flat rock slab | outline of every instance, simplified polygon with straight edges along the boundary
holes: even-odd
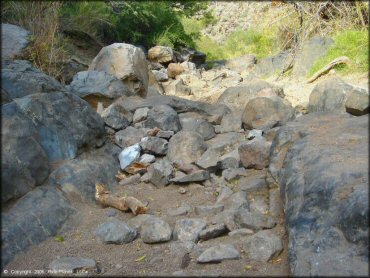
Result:
[[[172,179],[171,181],[175,183],[184,183],[197,182],[201,182],[210,179],[210,175],[208,171],[203,170],[199,170],[190,174],[180,177]]]
[[[154,217],[149,220],[145,221],[141,227],[140,232],[141,237],[144,243],[152,243],[165,242],[171,240],[172,230],[168,223],[161,219],[156,217]]]
[[[191,241],[196,242],[198,241],[200,232],[207,226],[207,222],[201,219],[191,218],[187,218],[189,219],[183,219],[176,221],[176,222],[173,234],[175,240],[186,241]]]
[[[240,259],[240,255],[236,248],[232,245],[228,244],[219,244],[219,245],[211,247],[207,249],[198,257],[197,262],[200,263],[213,263],[220,262],[224,260],[229,260]]]
[[[1,46],[2,54],[1,52],[2,60],[15,58],[14,57],[17,55],[21,54],[23,49],[26,47],[29,41],[30,32],[16,25],[11,24],[7,24],[1,23],[1,42],[2,40]]]
[[[259,232],[248,238],[246,240],[243,246],[244,250],[249,258],[255,260],[259,261],[266,262],[272,259],[277,256],[282,252],[283,248],[282,241],[280,237],[279,237],[271,231],[267,230]]]
[[[118,244],[129,243],[133,241],[136,237],[137,235],[137,231],[129,226],[124,222],[120,221],[116,219],[112,219],[100,225],[95,231],[95,235],[99,237],[102,241],[104,243],[109,244],[113,243],[114,244]]]
[[[50,263],[49,268],[51,270],[55,271],[59,271],[74,272],[78,270],[95,270],[96,268],[96,264],[95,260],[87,258],[75,257],[62,257],[60,258],[55,260]]]

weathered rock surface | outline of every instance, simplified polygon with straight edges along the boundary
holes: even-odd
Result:
[[[259,79],[253,79],[247,83],[239,86],[229,88],[225,90],[219,98],[217,102],[220,104],[226,104],[229,108],[234,109],[239,109],[243,110],[248,102],[255,97],[271,96],[277,96],[284,97],[284,93],[282,88],[276,86],[266,81]]]
[[[220,262],[224,260],[240,259],[240,255],[239,253],[233,245],[229,244],[221,244],[214,246],[207,249],[198,257],[197,262],[200,263],[209,263]]]
[[[103,71],[83,71],[79,72],[74,76],[72,81],[69,86],[65,86],[68,90],[82,98],[89,96],[95,96],[98,100],[100,97],[103,101],[105,98],[113,100],[118,98],[122,96],[127,96],[131,95],[131,94],[127,86],[119,79],[115,76]]]
[[[240,145],[238,149],[239,154],[241,162],[245,168],[263,169],[269,165],[269,153],[271,145],[271,142],[266,141],[263,137],[258,137],[246,143]]]
[[[181,64],[174,63],[170,63],[167,69],[168,77],[173,78],[174,78],[184,72],[185,69],[183,68]]]
[[[227,234],[228,230],[226,225],[223,223],[219,224],[218,224],[210,226],[207,228],[201,231],[200,235],[200,239],[203,240],[207,240],[221,236]]]
[[[100,225],[95,231],[95,235],[100,238],[103,243],[110,244],[119,244],[130,243],[135,239],[137,235],[137,231],[126,224],[126,223],[116,219],[112,219]]]
[[[100,117],[87,103],[71,93],[63,92],[58,93],[40,94],[31,95],[21,98],[15,99],[13,103],[10,103],[3,107],[4,115],[14,115],[21,112],[24,116],[20,117],[24,119],[28,117],[30,126],[33,125],[35,129],[26,128],[31,132],[37,131],[29,134],[30,138],[33,136],[41,146],[48,158],[50,162],[73,158],[86,147],[94,147],[100,142],[105,131],[103,121]],[[4,141],[9,136],[13,136],[17,134],[10,130],[18,129],[17,124],[23,125],[24,121],[15,121],[7,122],[6,117],[3,123],[3,132],[8,128],[10,128],[9,132],[4,133]],[[36,151],[31,151],[34,155]],[[3,144],[6,149],[6,144]],[[22,161],[21,157],[18,158]]]
[[[125,148],[135,144],[140,143],[141,139],[145,136],[145,132],[141,129],[137,129],[131,126],[129,126],[123,130],[118,131],[114,136],[115,140],[115,143],[119,145],[120,147]]]
[[[128,87],[130,92],[144,97],[147,96],[149,75],[148,74],[148,68],[146,58],[144,52],[139,48],[129,44],[121,43],[114,43],[101,49],[99,53],[94,59],[89,67],[89,70],[94,70],[103,71],[113,75],[124,82]]]
[[[152,243],[165,242],[171,240],[172,230],[168,223],[163,220],[159,218],[153,218],[149,220],[144,222],[140,229],[140,234],[143,241],[143,242],[148,243]]]
[[[170,130],[176,132],[180,131],[181,130],[181,126],[178,115],[174,109],[167,105],[159,105],[154,107],[148,111],[147,119],[144,123],[144,126],[149,128],[153,128],[157,127],[163,130]]]
[[[146,120],[148,114],[149,108],[145,107],[144,108],[140,108],[135,111],[133,115],[133,123],[137,123],[142,121],[145,120]]]
[[[267,130],[277,126],[285,124],[289,120],[293,119],[294,115],[294,110],[289,102],[285,100],[278,97],[271,98],[263,97],[258,97],[249,101],[246,106],[242,116],[242,121],[246,129],[254,129]]]
[[[1,60],[10,59],[14,58],[15,56],[21,54],[25,47],[28,45],[29,41],[30,32],[16,25],[10,24],[1,23]]]
[[[126,128],[127,127],[131,124],[132,120],[132,114],[123,107],[118,104],[114,103],[107,108],[102,112],[101,116],[104,120],[107,125],[112,128],[117,130]]]
[[[195,218],[190,218],[186,219],[183,219],[176,221],[175,227],[173,233],[174,239],[176,240],[197,242],[199,238],[200,232],[205,228],[207,224],[204,220]]]
[[[148,172],[148,180],[158,187],[162,187],[168,185],[173,177],[174,175],[174,170],[170,162],[166,159],[162,159],[162,160],[157,161],[149,166],[147,170]]]
[[[73,257],[62,257],[52,261],[49,266],[49,269],[54,271],[71,272],[73,273],[78,270],[79,271],[83,270],[87,271],[89,270],[93,271],[96,270],[96,264],[95,260],[89,258]]]
[[[172,162],[176,162],[182,164],[189,164],[196,161],[203,153],[207,148],[206,144],[205,144],[203,139],[197,132],[191,131],[180,131],[171,138],[169,142],[167,155],[168,159]]]
[[[157,46],[150,48],[148,52],[148,59],[152,61],[154,61],[158,63],[162,63],[164,64],[169,63],[175,60],[175,57],[173,52],[171,48],[170,47],[162,46]]]
[[[140,145],[143,151],[149,153],[151,153],[157,155],[166,155],[168,147],[168,141],[164,139],[157,137],[145,137],[141,139]]]
[[[204,140],[208,140],[216,136],[214,128],[209,122],[198,116],[195,116],[194,113],[183,113],[179,115],[180,122],[182,127],[182,130],[187,131],[194,131],[198,133],[202,136]]]
[[[333,43],[333,39],[329,38],[321,37],[315,37],[303,45],[302,49],[300,49],[296,55],[295,61],[293,66],[292,75],[295,78],[305,78],[307,74],[317,60],[326,54],[328,50]]]
[[[334,111],[343,112],[345,111],[351,114],[358,116],[363,115],[369,113],[369,92],[364,89],[356,88],[349,84],[345,83],[342,79],[338,78],[330,78],[332,79],[325,80],[317,84],[314,88],[310,95],[309,102],[309,108],[308,106],[310,112]]]
[[[252,212],[248,209],[244,207],[240,207],[237,211],[235,215],[235,223],[241,228],[246,228],[251,229],[255,231],[258,231],[262,229],[268,229],[272,228],[276,225],[276,221],[273,217],[256,212]]]
[[[10,60],[2,61],[1,76],[2,82],[1,87],[8,99],[8,102],[16,98],[20,98],[29,95],[39,93],[43,93],[62,92],[66,90],[58,81],[35,68],[32,65],[29,61],[19,60],[12,61]]]
[[[2,254],[1,263],[3,267],[12,260],[17,253],[24,251],[30,246],[34,244],[38,244],[45,240],[51,236],[55,236],[69,216],[75,212],[75,209],[71,207],[67,200],[63,195],[62,192],[55,187],[41,186],[27,194],[16,203],[7,211],[2,213],[1,222],[2,220]]]
[[[281,128],[272,144],[270,170],[275,180],[279,183],[286,217],[286,225],[289,236],[289,262],[293,275],[367,275],[368,267],[368,222],[369,216],[368,201],[368,165],[369,161],[368,152],[369,145],[368,124],[368,116],[352,117],[348,114],[318,113],[311,113],[301,117]]]
[[[175,178],[171,180],[171,182],[178,183],[184,183],[197,182],[201,182],[210,179],[210,175],[208,171],[203,170],[199,170],[181,177]]]
[[[270,230],[265,230],[257,233],[247,238],[243,245],[244,250],[249,258],[255,260],[266,262],[272,259],[280,254],[283,248],[282,240]]]

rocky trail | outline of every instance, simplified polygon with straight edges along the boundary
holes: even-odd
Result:
[[[368,275],[368,133],[369,95],[364,77],[357,77],[357,84],[332,73],[309,85],[297,80],[275,80],[270,71],[283,67],[276,57],[258,61],[252,54],[220,63],[211,69],[205,67],[206,56],[202,53],[188,48],[179,53],[167,47],[155,46],[146,53],[137,46],[117,42],[101,49],[86,71],[77,72],[70,84],[65,86],[33,67],[28,61],[14,60],[14,49],[3,48],[2,79],[2,273],[7,276],[21,275],[90,276],[218,276]],[[103,185],[105,194],[113,196],[116,204],[134,196],[145,208],[136,215],[131,208],[125,211],[102,205],[97,199],[97,184]],[[12,32],[4,34],[15,40],[27,40],[26,32]],[[317,48],[314,53],[302,53],[316,59]],[[299,65],[301,73],[311,65]],[[325,49],[326,43],[321,40],[317,43]]]

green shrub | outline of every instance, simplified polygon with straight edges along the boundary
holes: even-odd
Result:
[[[341,56],[347,56],[351,61],[351,63],[347,65],[340,65],[335,68],[341,72],[364,72],[369,70],[369,59],[368,55],[369,51],[369,43],[368,45],[369,37],[368,30],[358,31],[360,30],[346,30],[338,33],[334,37],[334,43],[329,49],[326,55],[318,60],[309,71],[308,76],[311,76],[327,64],[333,60]]]

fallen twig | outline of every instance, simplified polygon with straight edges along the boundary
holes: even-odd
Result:
[[[307,83],[311,83],[321,76],[326,73],[335,66],[339,64],[351,62],[349,58],[345,56],[342,56],[335,59],[328,64],[322,68],[317,72],[308,80],[307,79]]]
[[[137,199],[133,197],[121,197],[115,196],[108,191],[103,184],[98,183],[94,186],[96,187],[95,199],[100,203],[105,206],[108,206],[116,208],[122,211],[126,211],[130,210],[132,211],[134,215],[142,214],[146,213],[148,208],[140,201]]]

